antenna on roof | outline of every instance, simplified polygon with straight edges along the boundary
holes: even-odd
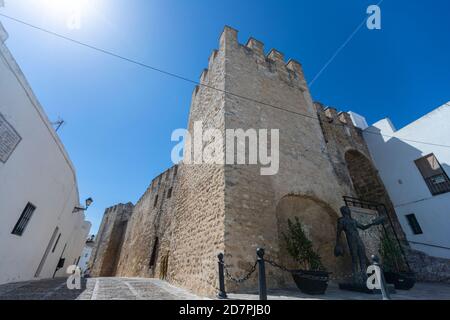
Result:
[[[50,123],[55,126],[56,126],[55,131],[58,132],[58,130],[63,126],[61,125],[65,124],[65,121],[64,120],[59,118],[57,121]],[[2,0],[0,0],[1,3]]]

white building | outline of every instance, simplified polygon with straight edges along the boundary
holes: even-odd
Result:
[[[450,104],[449,102],[401,129],[396,130],[389,119],[380,120],[364,131],[364,135],[376,166],[394,204],[399,219],[410,243],[412,248],[436,257],[450,258],[450,114]]]
[[[83,211],[74,212],[74,207],[80,207],[75,170],[62,144],[19,67],[4,43],[8,35],[0,23],[0,284],[19,281],[65,275],[65,269],[78,260],[90,228],[90,223],[85,221]],[[63,267],[56,272],[58,264]]]
[[[78,265],[81,269],[82,273],[83,273],[88,269],[89,265],[90,258],[94,247],[95,245],[94,236],[93,236],[87,240],[82,252],[80,261],[79,261]]]

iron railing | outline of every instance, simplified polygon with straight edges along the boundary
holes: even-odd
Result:
[[[445,193],[450,192],[450,181],[446,174],[439,174],[424,179],[432,195],[437,195]]]
[[[373,210],[377,212],[379,216],[383,216],[383,215],[387,216],[392,232],[398,245],[402,255],[402,259],[409,271],[412,271],[410,266],[401,242],[399,237],[396,231],[394,224],[385,204],[372,201],[362,200],[358,198],[347,196],[343,196],[344,201],[346,206],[350,206],[363,208]],[[385,235],[389,237],[389,234],[384,224],[382,225]]]

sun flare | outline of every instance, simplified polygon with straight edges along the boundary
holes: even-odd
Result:
[[[45,8],[49,11],[55,14],[59,14],[63,15],[66,14],[70,14],[71,12],[80,11],[85,8],[86,4],[87,1],[83,0],[43,0]]]
[[[87,7],[89,0],[43,0],[44,7],[46,14],[56,19],[64,19],[68,28],[71,29],[81,29],[81,24],[82,14],[86,14]]]

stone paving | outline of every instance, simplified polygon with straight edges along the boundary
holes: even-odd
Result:
[[[195,295],[186,290],[179,288],[157,279],[131,278],[93,278],[83,279],[81,290],[69,290],[66,285],[66,279],[53,279],[15,283],[0,285],[0,300],[191,300],[206,299]],[[302,294],[298,289],[288,290],[268,290],[268,300],[380,300],[382,295],[374,295],[357,293],[339,290],[335,283],[331,283],[325,295],[321,296],[313,296]],[[450,284],[418,283],[411,291],[399,291],[392,295],[393,300],[450,300]],[[258,300],[257,292],[246,294],[228,294],[230,300]]]
[[[286,290],[268,290],[268,300],[381,300],[381,294],[368,294],[339,290],[337,283],[330,283],[325,295],[313,296],[301,293],[298,289]],[[403,291],[397,290],[395,294],[391,294],[392,300],[450,300],[450,284],[424,283],[417,283],[414,288],[408,291]],[[254,292],[255,293],[243,294],[229,294],[228,299],[249,300],[259,299],[258,293]]]
[[[0,300],[196,300],[201,298],[188,292],[188,291],[173,286],[163,281],[156,279],[128,278],[90,278],[82,280],[82,288],[79,290],[68,290],[66,283],[66,279],[60,278],[46,280],[32,281],[2,285],[0,287]]]

